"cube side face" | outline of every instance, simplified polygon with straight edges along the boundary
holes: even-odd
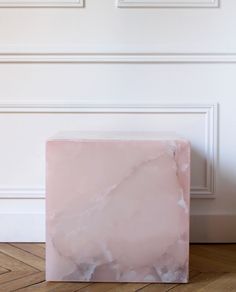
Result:
[[[149,282],[156,283],[163,282],[184,283],[188,281],[189,243],[189,230],[190,146],[186,141],[51,141],[47,143],[46,228],[46,280],[51,281],[132,282]]]

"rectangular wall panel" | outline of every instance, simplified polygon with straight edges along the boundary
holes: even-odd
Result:
[[[192,175],[191,179],[192,183],[191,191],[194,198],[200,198],[204,197],[209,198],[214,197],[215,187],[215,169],[217,122],[217,110],[216,105],[157,105],[127,106],[118,105],[114,106],[104,105],[106,106],[93,106],[71,105],[67,106],[53,105],[28,105],[23,106],[21,105],[5,105],[0,106],[0,122],[1,144],[0,160],[2,166],[0,170],[0,198],[44,198],[45,170],[45,143],[48,137],[53,135],[59,131],[100,131],[174,131],[190,140],[192,145],[192,162],[191,171]]]

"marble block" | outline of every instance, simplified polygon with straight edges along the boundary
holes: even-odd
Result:
[[[134,282],[161,282],[184,283],[188,281],[189,254],[190,148],[189,141],[172,134],[145,133],[67,133],[61,134],[49,140],[46,147],[47,164],[46,189],[46,281]]]

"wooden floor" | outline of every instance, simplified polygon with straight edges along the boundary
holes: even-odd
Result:
[[[89,292],[107,292],[105,291],[118,292],[138,291],[145,292],[160,292],[169,291],[173,292],[182,291],[200,291],[213,292],[236,291],[236,244],[229,244],[225,245],[221,244],[211,245],[192,245],[190,253],[190,283],[182,285],[172,284],[117,284],[113,283],[107,284],[99,283],[95,284],[83,283],[49,283],[45,282],[44,274],[45,268],[45,244],[0,244],[0,292],[17,291],[37,291],[68,292],[74,291]]]

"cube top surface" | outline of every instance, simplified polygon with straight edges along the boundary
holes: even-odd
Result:
[[[172,132],[133,132],[115,131],[111,132],[107,131],[91,132],[93,131],[69,131],[67,132],[60,132],[53,136],[48,139],[48,141],[58,141],[62,140],[63,141],[91,140],[107,140],[137,141],[141,140],[148,141],[167,141],[176,140],[189,142],[176,133]]]

